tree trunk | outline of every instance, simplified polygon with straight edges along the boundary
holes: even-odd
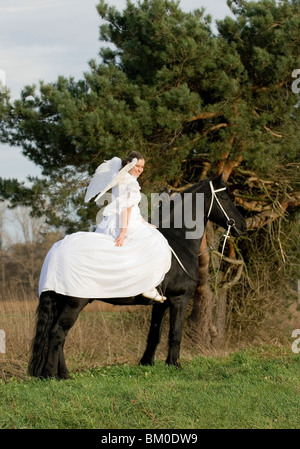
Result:
[[[212,341],[216,331],[213,325],[213,312],[214,296],[209,284],[207,282],[209,273],[210,255],[209,251],[208,251],[199,256],[199,274],[200,280],[194,296],[193,307],[190,315],[188,318],[189,330],[192,337],[196,343],[206,348],[211,347]],[[206,230],[203,237],[200,249],[200,254],[207,249],[207,238],[210,242],[213,231],[211,223],[208,223]]]
[[[223,347],[226,339],[227,328],[226,325],[227,301],[227,291],[221,288],[216,291],[214,298],[215,307],[214,308],[213,320],[215,332],[212,336],[212,346],[215,348],[219,348]]]
[[[212,348],[219,348],[223,346],[226,339],[226,334],[227,294],[229,283],[225,283],[222,288],[218,288],[214,292],[208,281],[209,273],[210,258],[213,257],[214,267],[219,267],[220,259],[217,255],[212,254],[208,251],[199,257],[199,271],[200,281],[195,293],[193,300],[193,307],[191,313],[188,318],[189,334],[196,344],[206,349]],[[204,235],[200,249],[200,253],[207,250],[207,244],[212,245],[216,240],[212,223],[209,222]],[[224,275],[220,270],[216,278],[216,284],[219,285]]]

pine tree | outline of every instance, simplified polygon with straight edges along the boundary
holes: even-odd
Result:
[[[144,191],[179,191],[207,176],[222,173],[247,220],[249,229],[258,229],[289,216],[284,226],[295,229],[295,212],[300,204],[299,179],[299,106],[299,98],[292,89],[294,70],[300,68],[300,0],[264,1],[227,0],[234,16],[218,21],[218,34],[214,35],[211,28],[211,18],[198,9],[188,13],[182,11],[178,2],[169,0],[144,0],[134,4],[129,1],[122,13],[101,0],[97,7],[100,17],[105,21],[100,30],[100,38],[109,45],[100,49],[101,63],[91,60],[82,81],[60,77],[54,82],[24,87],[20,100],[10,102],[7,95],[0,102],[0,140],[21,146],[25,155],[42,168],[43,179],[31,179],[32,187],[28,188],[14,180],[0,180],[0,196],[10,200],[12,205],[23,204],[32,207],[33,214],[45,214],[50,224],[65,227],[66,232],[93,228],[97,210],[94,205],[85,205],[82,200],[89,178],[100,163],[116,155],[122,157],[132,150],[138,150],[146,156],[147,167],[142,180]],[[214,341],[212,324],[213,302],[208,312],[203,313],[208,341]],[[227,274],[226,288],[240,281],[240,271],[232,263]],[[240,250],[231,244],[227,259],[233,261]],[[208,263],[203,259],[203,286],[208,272]],[[209,304],[209,296],[201,292],[203,309]],[[299,271],[292,267],[293,277]],[[279,244],[278,253],[285,253]]]

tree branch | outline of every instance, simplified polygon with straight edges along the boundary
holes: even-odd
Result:
[[[243,265],[245,264],[243,260],[239,259],[235,259],[227,257],[223,255],[223,258],[222,255],[219,251],[214,250],[213,253],[224,260],[225,261],[231,264],[236,265]]]
[[[287,209],[291,207],[300,207],[300,192],[293,192],[293,194],[281,200],[278,205],[277,209],[271,209],[265,210],[259,213],[252,217],[246,219],[247,228],[248,230],[260,228],[269,223],[283,216]]]
[[[266,210],[271,210],[271,206],[266,204],[259,201],[247,201],[241,197],[237,196],[235,196],[235,203],[244,207],[246,210],[251,211],[259,212],[259,213]]]
[[[240,265],[238,268],[238,269],[234,278],[230,281],[224,283],[221,288],[223,289],[221,290],[227,290],[231,288],[238,283],[240,279],[243,272],[243,265]]]
[[[268,86],[253,86],[252,88],[252,92],[254,93],[259,92],[263,92],[267,91],[272,88],[279,88],[289,83],[290,82],[290,78],[288,79],[276,84]]]
[[[227,127],[229,125],[226,123],[220,123],[220,124],[213,126],[208,130],[202,134],[205,136],[211,132],[217,130],[221,128]]]
[[[264,126],[264,128],[267,132],[271,133],[274,137],[282,138],[283,136],[280,134],[276,133],[266,126]]]
[[[209,119],[217,117],[223,115],[219,112],[202,112],[193,117],[192,119],[188,120],[188,122],[193,122],[193,121]]]
[[[223,174],[223,178],[224,182],[227,182],[232,172],[235,167],[239,166],[243,159],[243,156],[241,155],[236,156],[234,159],[228,160],[227,158],[229,154],[230,153],[228,153],[226,158],[221,161],[218,165],[218,174],[224,173]]]

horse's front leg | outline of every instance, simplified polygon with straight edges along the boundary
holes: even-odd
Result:
[[[172,297],[170,305],[170,319],[169,342],[169,348],[166,363],[170,365],[174,365],[180,369],[181,369],[180,358],[180,348],[182,337],[183,325],[189,301],[189,296],[185,297],[180,296],[178,297]]]
[[[59,353],[58,360],[58,364],[57,377],[60,379],[69,379],[70,377],[68,369],[66,365],[63,346],[60,348]]]
[[[141,365],[154,365],[154,361],[155,353],[157,347],[160,341],[161,337],[162,330],[164,318],[166,311],[169,306],[169,302],[165,301],[164,303],[160,304],[154,304],[152,310],[151,324],[148,336],[146,349],[142,358],[140,362]]]

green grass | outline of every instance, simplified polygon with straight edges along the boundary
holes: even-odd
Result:
[[[300,398],[299,355],[277,348],[269,347],[264,349],[246,350],[224,357],[198,357],[190,361],[183,361],[184,370],[180,371],[159,361],[152,367],[122,365],[106,367],[71,373],[72,378],[68,381],[40,380],[29,378],[22,380],[12,378],[9,382],[0,382],[0,428],[63,429],[220,429],[261,429],[300,428]]]

